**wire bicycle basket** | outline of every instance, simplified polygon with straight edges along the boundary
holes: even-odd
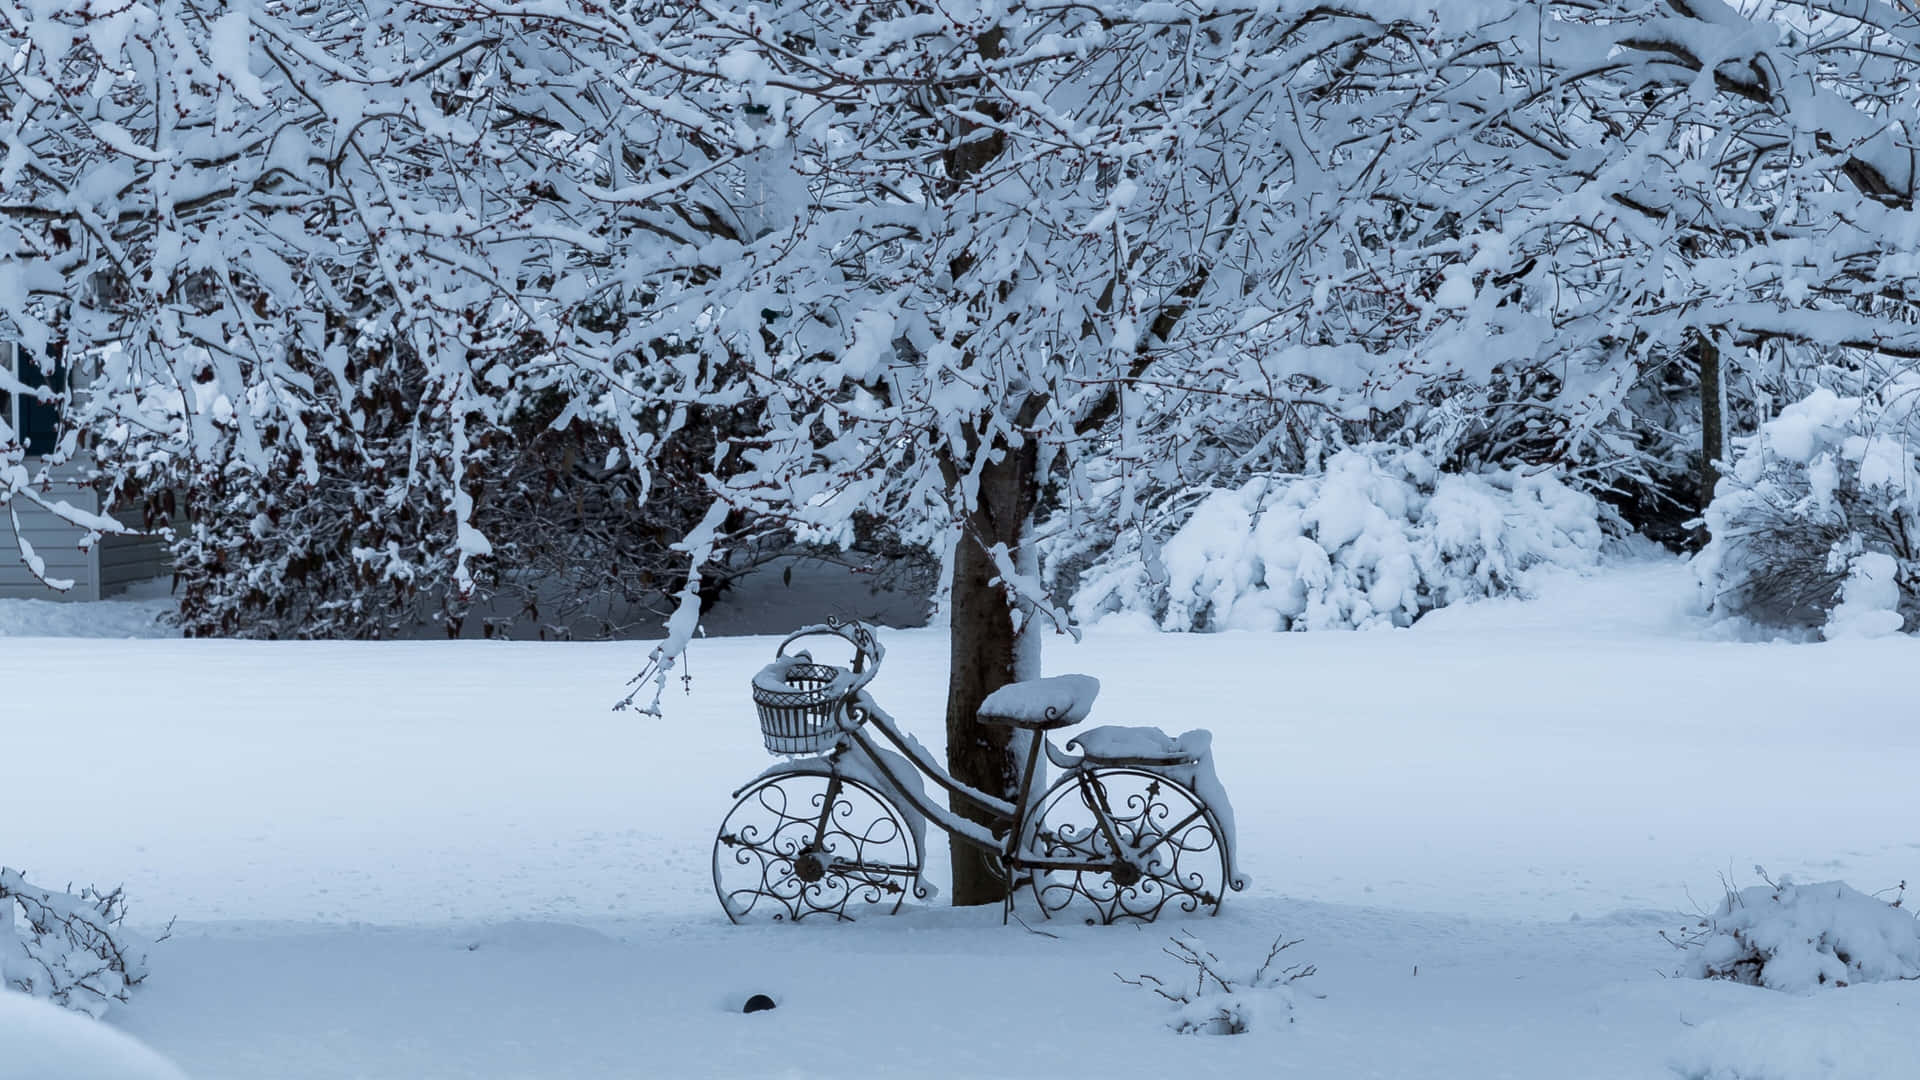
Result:
[[[868,713],[855,704],[859,693],[876,676],[884,651],[869,629],[858,622],[830,619],[825,623],[806,627],[788,636],[777,648],[774,661],[759,671],[752,680],[752,691],[767,751],[777,755],[823,754],[832,749],[843,732],[864,722]],[[852,669],[816,662],[807,650],[787,651],[797,640],[813,636],[833,636],[853,647]]]
[[[763,668],[752,680],[752,697],[755,704],[766,749],[775,755],[822,754],[833,747],[842,730],[836,718],[854,682],[854,674],[843,668],[812,662],[804,653],[799,656],[779,659]]]

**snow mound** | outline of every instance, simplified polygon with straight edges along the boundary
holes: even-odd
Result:
[[[1108,556],[1084,574],[1074,603],[1076,617],[1089,624],[1113,613],[1148,612],[1165,630],[1309,630],[1406,626],[1429,610],[1465,600],[1515,593],[1523,571],[1543,564],[1585,569],[1594,565],[1602,542],[1596,501],[1549,475],[1497,470],[1471,475],[1442,473],[1417,451],[1375,446],[1336,453],[1318,475],[1262,476],[1232,490],[1189,490],[1167,505],[1192,508],[1162,516],[1168,529],[1150,527],[1122,537]]]
[[[1603,553],[1604,573],[1541,565],[1523,573],[1518,581],[1521,593],[1438,609],[1425,614],[1412,629],[1421,634],[1521,636],[1534,641],[1543,635],[1592,639],[1597,637],[1624,640],[1652,638],[1689,639],[1725,635],[1726,628],[1715,624],[1699,611],[1693,574],[1685,561],[1663,551],[1656,554],[1632,553],[1615,559]]]
[[[184,1073],[130,1036],[104,1024],[16,992],[0,989],[0,1080],[185,1080]]]
[[[1780,884],[1751,887],[1729,895],[1697,936],[1703,946],[1684,973],[1695,978],[1722,979],[1794,993],[1811,993],[1820,988],[1920,978],[1920,920],[1905,909],[1867,895],[1837,881],[1801,886],[1783,880]]]

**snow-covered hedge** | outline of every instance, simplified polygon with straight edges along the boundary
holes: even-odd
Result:
[[[1408,625],[1429,609],[1460,601],[1513,592],[1523,571],[1543,563],[1580,567],[1592,565],[1602,540],[1596,500],[1549,475],[1510,470],[1468,475],[1442,473],[1418,451],[1378,446],[1334,454],[1319,474],[1259,477],[1234,490],[1193,490],[1163,507],[1156,526],[1124,534],[1108,555],[1081,576],[1074,614],[1087,623],[1114,612],[1145,613],[1165,630],[1275,629],[1308,630]]]
[[[1920,431],[1920,374],[1907,373],[1881,379],[1848,395],[1819,387],[1738,444],[1729,474],[1720,481],[1705,516],[1711,540],[1694,564],[1711,609],[1779,627],[1822,627],[1827,637],[1871,636],[1920,627],[1920,473],[1914,453]]]
[[[75,894],[38,887],[25,880],[20,872],[0,866],[0,988],[21,992],[98,1018],[114,1003],[127,1001],[130,990],[145,979],[148,969],[144,941],[122,928],[126,908],[124,891],[86,888]]]
[[[1716,912],[1702,922],[1699,932],[1689,936],[1689,943],[1701,946],[1684,973],[1695,978],[1722,979],[1796,993],[1865,982],[1920,979],[1920,919],[1904,908],[1862,893],[1838,881],[1798,886],[1784,880],[1729,893]]]

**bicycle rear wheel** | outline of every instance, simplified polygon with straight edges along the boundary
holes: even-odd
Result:
[[[1187,913],[1216,914],[1230,879],[1226,834],[1206,804],[1189,788],[1156,772],[1130,767],[1100,767],[1070,771],[1045,791],[1028,815],[1022,841],[1022,855],[1039,861],[1084,862],[1088,866],[1036,872],[1031,885],[1042,910],[1048,917],[1074,909],[1086,912],[1086,922],[1153,921],[1168,908]]]

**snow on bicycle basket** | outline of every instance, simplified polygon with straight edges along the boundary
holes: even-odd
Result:
[[[831,750],[842,730],[837,717],[857,677],[847,669],[813,662],[807,653],[781,657],[761,669],[752,679],[752,696],[758,712],[764,743],[770,753],[782,755],[818,754]]]

